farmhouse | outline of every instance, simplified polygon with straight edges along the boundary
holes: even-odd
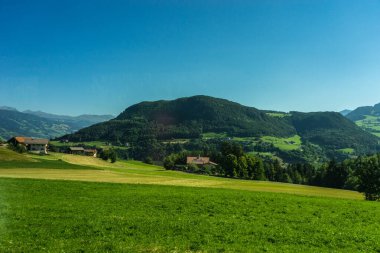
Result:
[[[84,149],[84,154],[88,156],[98,157],[97,156],[97,150],[95,149]]]
[[[84,148],[82,147],[69,147],[69,153],[71,154],[75,154],[80,155],[84,154]]]
[[[203,157],[200,156],[196,157],[187,157],[187,164],[192,164],[199,165],[203,166],[201,165],[218,165],[215,163],[211,162],[209,157]]]
[[[8,139],[8,143],[15,145],[21,145],[25,146],[26,150],[30,152],[41,153],[47,154],[47,149],[49,141],[48,139],[40,139],[29,137],[14,137],[9,140]]]
[[[82,147],[69,147],[69,153],[72,154],[81,155],[85,155],[90,156],[97,157],[97,150],[95,149],[86,149]]]

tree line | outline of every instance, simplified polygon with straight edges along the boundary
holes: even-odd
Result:
[[[232,142],[223,142],[220,146],[218,151],[209,154],[212,161],[218,164],[217,166],[197,166],[193,164],[186,165],[186,158],[190,153],[186,152],[172,153],[165,158],[163,164],[166,169],[175,170],[233,178],[252,180],[258,180],[310,185],[342,189],[355,190],[364,193],[366,200],[380,200],[380,155],[364,156],[339,162],[332,160],[322,165],[316,165],[309,163],[282,164],[278,159],[265,159],[261,157],[245,153],[242,147],[238,143]]]

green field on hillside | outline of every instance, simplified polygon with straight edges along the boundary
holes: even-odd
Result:
[[[108,149],[112,147],[114,148],[126,150],[130,148],[129,147],[123,146],[118,146],[112,145],[109,143],[99,141],[83,142],[66,142],[54,141],[50,141],[50,145],[57,147],[66,147],[83,146],[100,148],[104,149]]]
[[[266,113],[267,115],[273,117],[277,117],[281,118],[290,116],[292,115],[288,113],[276,112],[270,112]]]
[[[360,127],[366,130],[379,137],[380,137],[380,117],[371,115],[365,115],[365,119],[356,121],[355,123]]]
[[[227,134],[225,133],[221,133],[210,132],[206,133],[203,133],[202,135],[202,139],[213,139],[226,138],[227,136]]]
[[[356,151],[352,148],[347,148],[343,149],[341,149],[337,150],[345,154],[352,154]]]
[[[301,148],[302,142],[301,137],[297,135],[287,138],[281,138],[269,136],[265,136],[260,139],[265,142],[271,143],[276,147],[282,150],[287,151],[299,149]]]
[[[378,203],[315,197],[305,197],[292,195],[233,190],[166,186],[138,185],[23,179],[0,179],[0,252],[32,252],[36,251],[57,252],[247,252],[380,252],[380,207]]]

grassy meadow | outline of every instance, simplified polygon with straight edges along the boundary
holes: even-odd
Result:
[[[306,197],[286,194],[253,192],[235,190],[165,186],[118,184],[24,179],[0,179],[0,189],[2,201],[0,207],[1,225],[0,251],[92,252],[122,251],[127,252],[306,252],[378,252],[380,248],[380,231],[378,225],[380,218],[380,207],[377,203],[317,197]]]
[[[113,164],[95,158],[55,153],[46,156],[18,154],[0,147],[0,252],[159,252],[380,252],[380,206],[378,202],[365,202],[361,194],[351,191],[279,183],[239,180],[196,175],[173,171],[167,171],[158,166],[147,165],[137,161],[119,161]]]
[[[301,137],[297,135],[287,138],[281,138],[269,136],[265,136],[260,139],[265,142],[271,143],[276,147],[280,149],[285,151],[296,150],[301,148],[302,142]]]

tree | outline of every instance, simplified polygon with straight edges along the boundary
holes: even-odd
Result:
[[[109,149],[105,150],[102,150],[99,155],[100,158],[105,161],[111,160],[111,163],[115,163],[117,160],[117,154],[115,150],[113,149]]]
[[[109,158],[111,161],[111,163],[115,163],[117,159],[117,155],[114,149],[110,149],[109,152]]]
[[[176,156],[175,154],[172,154],[168,156],[164,159],[163,165],[165,169],[170,170],[174,168],[175,164]]]
[[[237,158],[236,156],[232,154],[228,154],[225,158],[224,165],[226,176],[233,177],[237,176],[236,175],[236,170],[238,165]]]
[[[242,156],[238,158],[237,175],[239,178],[243,178],[248,179],[248,172],[247,168],[248,168],[247,160],[245,156]]]
[[[357,175],[359,180],[359,184],[358,189],[360,192],[364,193],[366,200],[375,201],[380,199],[380,170],[379,161],[376,157],[372,157],[366,160],[359,159],[361,160],[357,164],[358,166],[357,171]]]

